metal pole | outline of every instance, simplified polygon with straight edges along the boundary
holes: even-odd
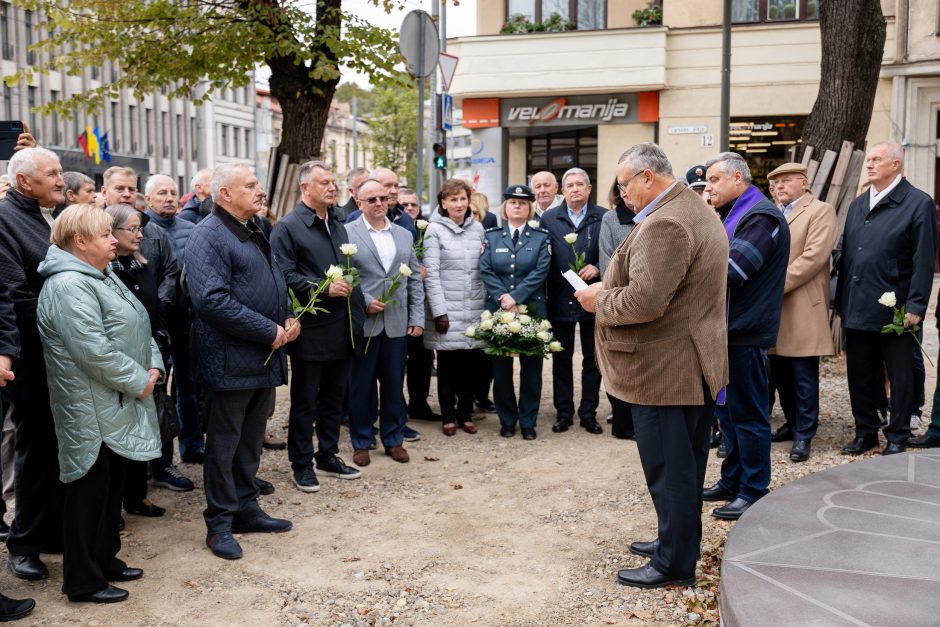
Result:
[[[430,211],[434,211],[434,206],[440,186],[440,176],[433,163],[433,144],[439,141],[440,135],[436,122],[440,105],[440,101],[437,94],[437,68],[429,75],[429,97],[430,103],[429,130],[427,142],[429,164],[428,169],[428,196]],[[431,16],[435,23],[439,25],[439,19],[440,0],[431,0]]]
[[[417,146],[416,165],[415,188],[419,204],[422,204],[423,184],[423,165],[424,117],[424,86],[425,82],[423,77],[425,72],[424,59],[426,43],[425,38],[425,30],[423,27],[419,29],[419,49],[417,73],[419,77],[418,84],[418,113]]]
[[[724,0],[722,40],[721,100],[720,127],[720,152],[726,152],[729,148],[730,114],[730,86],[731,64],[731,30],[732,0]]]
[[[351,147],[353,154],[353,161],[352,159],[353,168],[359,168],[358,160],[357,143],[358,138],[357,101],[357,96],[352,96],[351,109],[352,135]]]

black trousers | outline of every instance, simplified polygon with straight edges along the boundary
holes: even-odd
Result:
[[[127,460],[102,444],[96,461],[84,476],[64,485],[63,564],[63,578],[62,593],[76,595],[91,593],[108,588],[109,575],[121,572],[128,566],[116,557],[121,547],[119,531],[120,511]]]
[[[877,434],[880,424],[877,408],[878,371],[884,362],[890,384],[890,417],[888,425],[883,429],[888,442],[904,442],[911,436],[910,423],[914,403],[913,394],[913,349],[916,345],[910,333],[897,334],[845,329],[848,387],[857,436]]]
[[[482,351],[478,349],[461,350],[437,350],[438,370],[438,392],[443,424],[454,423],[461,423],[471,421],[476,383],[475,375],[481,360]]]
[[[410,417],[417,419],[429,419],[432,413],[428,401],[434,356],[434,351],[424,348],[423,337],[407,337],[407,363],[406,368],[408,399],[408,413]]]
[[[650,563],[659,572],[681,578],[693,577],[700,550],[702,533],[701,514],[703,485],[708,454],[709,435],[714,406],[707,386],[703,386],[706,401],[702,406],[654,406],[631,404],[638,450],[646,481],[657,513],[659,545]]]
[[[10,390],[10,398],[14,405],[11,415],[15,430],[14,463],[14,483],[16,503],[15,517],[7,541],[9,554],[20,556],[60,551],[62,546],[62,502],[63,486],[59,479],[58,448],[47,385],[45,367],[41,353],[20,358],[17,364],[16,379]]]
[[[595,360],[595,342],[594,338],[595,322],[592,317],[589,321],[567,322],[552,321],[552,332],[565,350],[552,354],[553,400],[558,418],[571,420],[575,414],[573,372],[573,358],[575,347],[575,326],[579,325],[582,356],[581,383],[582,387],[580,404],[577,413],[581,420],[595,420],[599,399],[601,376]]]
[[[607,396],[612,408],[612,415],[611,432],[614,437],[621,438],[632,438],[635,434],[635,430],[631,411],[630,404],[615,397],[608,393]]]
[[[489,400],[491,384],[493,383],[494,379],[493,358],[485,353],[482,353],[480,359],[480,366],[476,374],[475,395],[475,399],[480,402],[484,402]]]
[[[501,425],[515,427],[517,422],[521,428],[535,428],[541,399],[543,357],[520,355],[520,381],[518,402],[515,393],[513,378],[513,357],[505,356],[492,356],[494,402],[496,406]]]
[[[256,501],[259,493],[255,480],[262,452],[262,446],[271,399],[275,392],[274,387],[244,390],[224,391],[210,391],[210,413],[208,418],[203,469],[204,477],[204,488],[207,504],[204,517],[209,532],[231,531],[233,519],[237,516],[249,518],[262,512]]]
[[[794,439],[798,441],[810,440],[815,436],[818,424],[819,410],[819,356],[799,357],[790,357],[773,355],[769,357],[771,378],[771,387],[776,387],[779,393],[780,402],[787,424],[794,432]]]
[[[338,446],[343,402],[346,396],[349,371],[349,359],[320,362],[292,359],[290,393],[291,405],[289,413],[288,436],[288,457],[294,471],[311,466],[314,459],[326,461],[338,453]],[[318,441],[318,448],[315,455],[312,439],[315,430]]]

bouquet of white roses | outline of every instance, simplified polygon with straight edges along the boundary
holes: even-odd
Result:
[[[519,314],[508,311],[501,311],[494,313],[487,311],[483,312],[479,323],[468,327],[465,332],[466,337],[481,339],[485,344],[484,352],[491,355],[508,356],[516,354],[530,356],[546,356],[550,353],[564,350],[559,342],[555,340],[551,331],[551,322],[528,314],[526,305],[518,305]]]

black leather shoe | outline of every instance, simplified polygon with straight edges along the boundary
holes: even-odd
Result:
[[[523,440],[535,440],[537,437],[536,429],[532,428],[523,428],[521,429]]]
[[[261,495],[271,495],[275,493],[275,489],[272,483],[271,483],[256,476],[255,481]]]
[[[735,499],[737,495],[737,491],[732,491],[725,488],[718,482],[709,487],[703,489],[703,495],[702,497],[704,501],[729,501]]]
[[[889,442],[883,450],[881,455],[885,456],[895,454],[904,453],[906,450],[906,444],[903,442]]]
[[[552,431],[555,433],[562,433],[567,431],[572,425],[573,421],[570,419],[559,418],[552,427]]]
[[[842,448],[842,454],[855,455],[859,455],[871,449],[875,448],[879,445],[878,436],[876,433],[863,436],[856,436],[852,442]]]
[[[107,588],[91,593],[75,595],[68,595],[68,599],[73,602],[113,603],[120,602],[126,600],[129,595],[128,591],[123,589],[112,586],[108,586]]]
[[[603,428],[599,425],[595,419],[589,419],[580,421],[580,426],[585,429],[588,433],[595,434],[603,434]]]
[[[630,544],[629,549],[632,554],[648,558],[652,558],[655,551],[659,544],[659,538],[655,540],[647,542],[634,542]]]
[[[148,517],[159,517],[164,515],[166,511],[164,508],[157,506],[145,498],[135,503],[125,502],[124,505],[124,510],[128,513]]]
[[[809,460],[811,449],[811,440],[796,440],[793,445],[790,452],[790,460],[796,462],[803,462]]]
[[[35,607],[35,601],[32,599],[24,599],[22,600],[12,599],[0,594],[0,622],[7,622],[20,619],[30,614]]]
[[[928,434],[909,438],[906,445],[913,448],[925,448],[940,447],[940,437],[933,436]]]
[[[515,427],[503,425],[500,429],[500,436],[508,438],[515,436]]]
[[[771,442],[781,442],[794,440],[794,432],[792,428],[785,423],[771,434]]]
[[[740,498],[737,498],[730,503],[724,506],[713,509],[711,513],[715,517],[724,520],[738,520],[744,512],[753,504]]]
[[[663,587],[668,585],[681,586],[691,586],[696,582],[695,577],[676,577],[661,573],[649,564],[638,568],[619,570],[617,577],[618,584],[647,589],[652,588]]]
[[[710,440],[709,448],[717,448],[722,442],[722,438],[721,433],[719,429],[713,429]]]
[[[107,574],[107,579],[110,581],[125,582],[140,579],[144,573],[143,568],[125,567],[121,572]]]
[[[491,413],[496,411],[496,407],[492,400],[486,399],[480,401],[476,401],[475,405],[480,411]]]
[[[261,513],[249,519],[243,519],[236,516],[233,521],[232,528],[232,533],[280,533],[288,531],[292,528],[292,523],[288,520],[274,518],[265,513]]]
[[[32,581],[45,579],[49,577],[48,569],[38,556],[32,555],[25,555],[19,556],[9,555],[8,564],[11,571],[16,577],[27,580]]]
[[[4,541],[8,538],[10,531],[10,526],[7,524],[0,517],[0,541]]]
[[[231,532],[221,532],[213,533],[211,532],[207,534],[206,544],[217,557],[233,560],[241,558],[243,554],[242,550],[239,544],[233,537]]]
[[[725,440],[724,442],[723,437],[720,441],[716,451],[716,457],[722,459],[727,456],[727,450]]]

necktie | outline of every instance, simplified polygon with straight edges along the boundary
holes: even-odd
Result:
[[[513,234],[512,240],[514,245],[518,245],[519,235],[519,229],[514,229]]]

